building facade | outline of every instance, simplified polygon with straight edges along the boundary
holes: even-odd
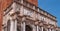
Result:
[[[3,23],[0,24],[1,26],[0,25],[1,29],[0,27],[1,30],[0,31],[58,31],[58,30],[57,26],[58,28],[57,24],[56,17],[45,11],[38,7],[38,0],[5,0],[4,2],[0,1],[3,2],[1,4],[2,8],[1,6],[2,10],[1,8],[2,14],[1,18],[2,18],[1,22]],[[2,5],[3,5],[3,6],[2,7]]]
[[[60,31],[60,27],[59,28],[58,26],[57,31]]]

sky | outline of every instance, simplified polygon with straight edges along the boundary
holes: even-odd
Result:
[[[44,10],[57,17],[57,22],[58,20],[57,24],[60,28],[60,0],[38,0],[38,6]]]

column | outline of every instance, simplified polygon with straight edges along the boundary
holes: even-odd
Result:
[[[23,31],[25,31],[25,22],[23,22]]]
[[[13,31],[17,31],[17,20],[15,20],[15,30]]]
[[[25,22],[22,22],[21,25],[21,31],[25,31]]]
[[[33,29],[33,31],[36,31],[36,26],[32,25]]]
[[[57,31],[54,29],[52,29],[52,31]]]
[[[51,31],[51,29],[48,30]]]
[[[39,31],[38,24],[37,26],[37,31]]]
[[[48,31],[49,31],[48,27],[47,30]]]
[[[14,23],[11,19],[11,22],[10,31],[14,31]]]
[[[56,31],[56,29],[53,30]]]
[[[17,7],[16,3],[13,3],[12,8],[13,6],[13,11],[15,12]]]
[[[25,31],[25,25],[26,27],[25,22],[25,17],[22,18],[21,27],[21,31]]]
[[[42,30],[43,31],[43,27],[42,28],[41,26]]]
[[[11,26],[10,27],[10,31],[17,31],[17,20],[12,20],[14,19],[10,18]]]

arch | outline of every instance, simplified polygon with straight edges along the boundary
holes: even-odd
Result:
[[[44,29],[43,27],[43,31],[46,31],[45,27]]]
[[[31,26],[29,25],[24,26],[26,27],[25,31],[32,31],[33,30]]]
[[[21,31],[19,26],[18,28],[17,26],[17,31]]]
[[[10,25],[11,23],[9,19],[7,22],[7,31],[10,31]]]
[[[39,31],[41,31],[41,27],[39,27]]]

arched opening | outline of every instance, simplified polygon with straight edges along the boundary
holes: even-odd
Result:
[[[28,25],[26,25],[26,27],[25,31],[32,31],[32,27]]]
[[[43,30],[44,31],[46,31],[45,27]]]
[[[38,30],[41,31],[41,29]]]
[[[11,24],[10,20],[8,20],[7,25],[7,31],[10,31],[10,22]]]
[[[17,27],[17,31],[21,31],[20,27]]]
[[[40,28],[39,28],[39,31],[43,30]]]
[[[20,31],[18,27],[17,30],[18,31]]]

